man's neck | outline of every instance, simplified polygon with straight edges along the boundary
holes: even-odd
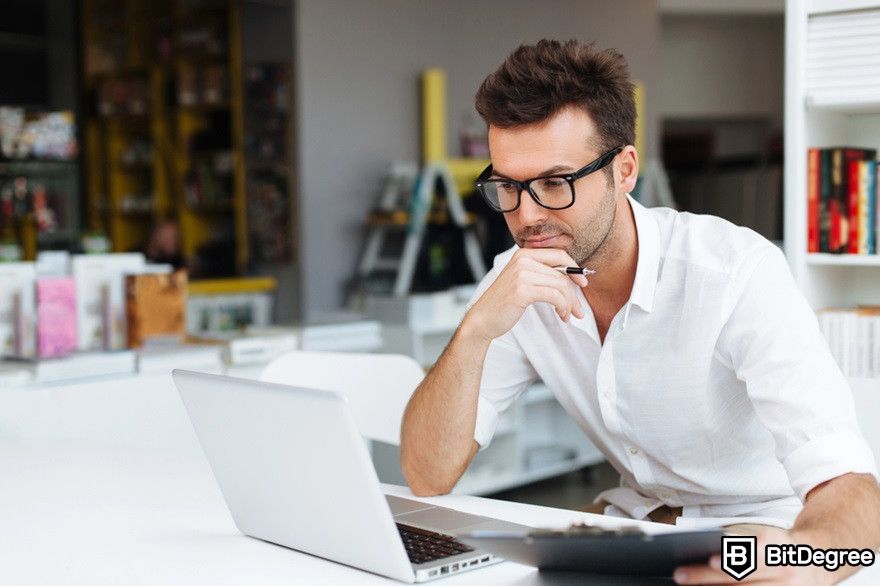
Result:
[[[597,272],[589,277],[589,286],[583,289],[586,298],[593,306],[593,301],[600,301],[603,306],[612,305],[619,309],[628,301],[633,287],[638,259],[638,237],[632,209],[627,197],[620,197],[617,204],[616,220],[608,239],[593,263],[587,262],[588,268],[592,263]]]

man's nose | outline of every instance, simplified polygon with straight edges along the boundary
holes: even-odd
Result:
[[[516,212],[520,224],[525,225],[532,225],[542,223],[546,218],[548,214],[548,210],[538,204],[533,198],[527,189],[523,189],[520,193],[520,204]]]

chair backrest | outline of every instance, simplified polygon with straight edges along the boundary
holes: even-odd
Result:
[[[260,380],[297,386],[336,391],[347,398],[359,430],[365,438],[381,441],[396,445],[400,445],[400,426],[406,405],[412,393],[424,377],[424,370],[415,360],[404,355],[292,351],[276,357],[265,367],[260,376]]]

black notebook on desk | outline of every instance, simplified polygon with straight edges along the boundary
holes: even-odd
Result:
[[[535,530],[524,532],[477,531],[457,535],[459,540],[469,545],[489,551],[508,560],[546,570],[562,570],[603,574],[669,577],[679,565],[706,564],[711,556],[721,552],[721,538],[724,533],[719,529],[646,533],[636,527],[610,529],[581,525],[575,525],[565,530]]]

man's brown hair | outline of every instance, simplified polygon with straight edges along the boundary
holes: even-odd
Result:
[[[563,44],[558,41],[544,39],[533,45],[520,45],[495,72],[486,77],[477,92],[475,99],[476,110],[488,125],[509,128],[544,121],[565,107],[572,106],[584,108],[596,124],[599,144],[594,145],[603,152],[619,146],[634,144],[636,114],[633,83],[630,79],[627,64],[622,54],[612,49],[599,50],[594,43],[584,44],[571,40]]]

